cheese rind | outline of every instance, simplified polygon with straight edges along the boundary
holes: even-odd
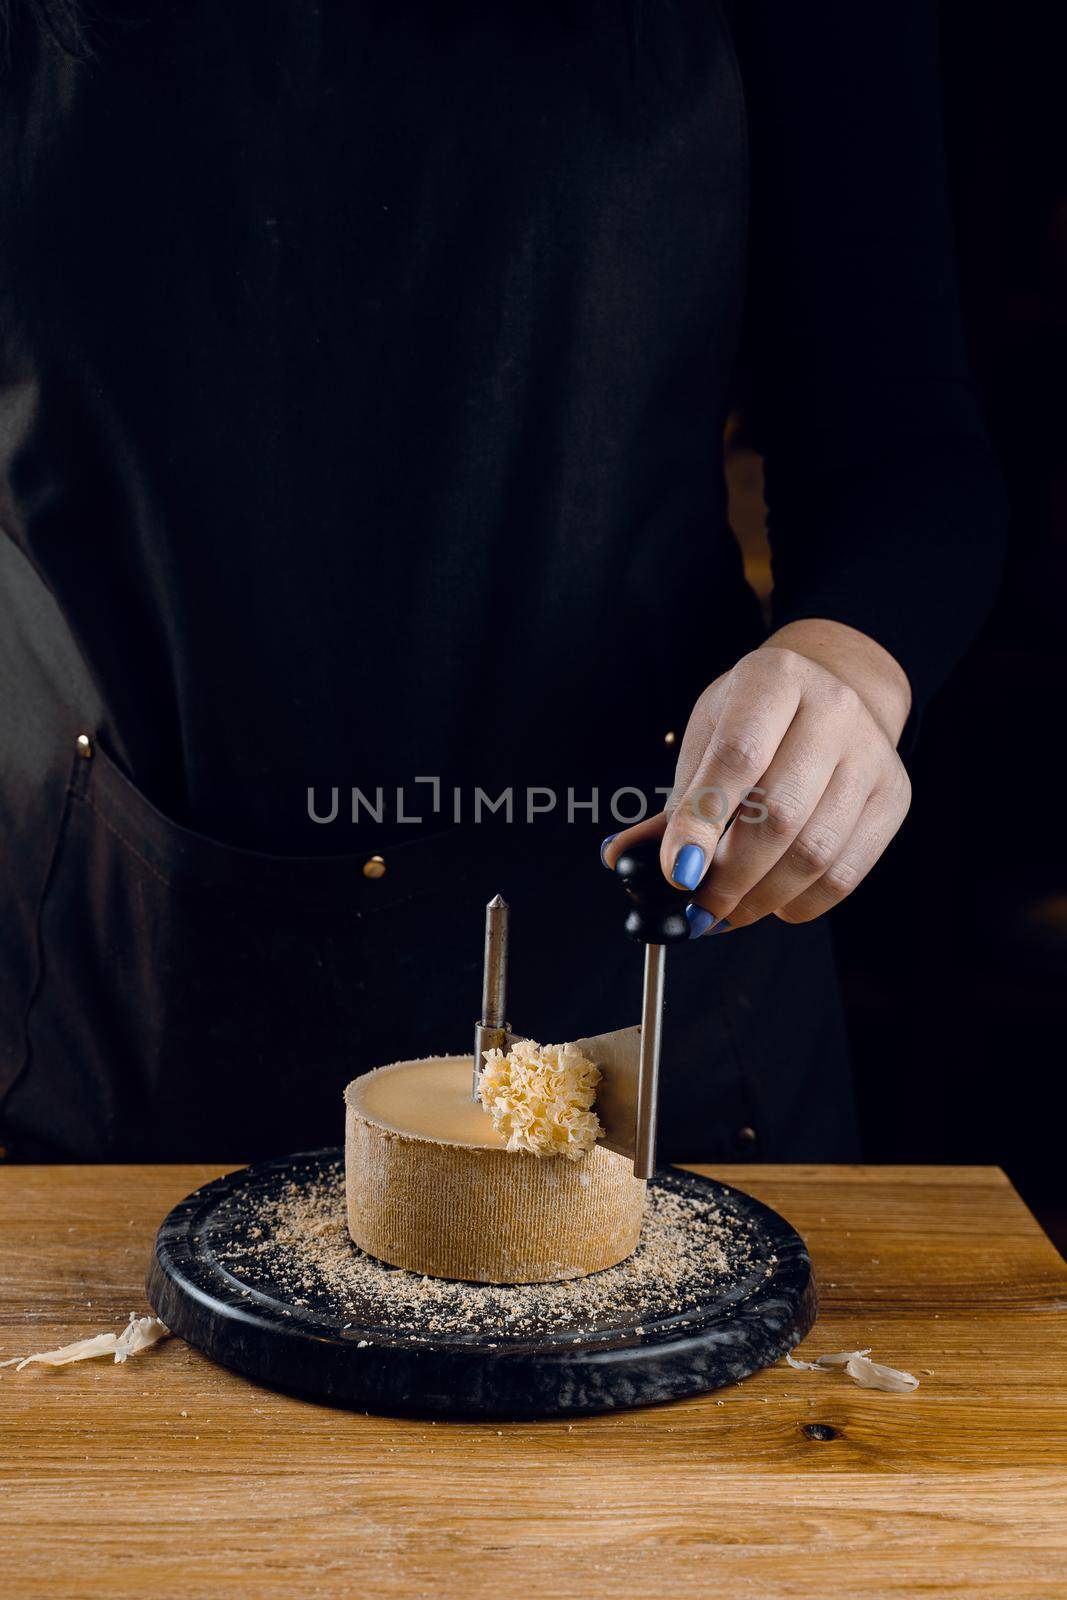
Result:
[[[579,1277],[617,1264],[637,1248],[646,1189],[627,1159],[598,1145],[579,1161],[542,1158],[522,1150],[509,1152],[485,1112],[474,1109],[484,1125],[484,1143],[476,1143],[470,1112],[471,1056],[396,1063],[354,1081],[346,1089],[346,1189],[349,1232],[361,1250],[392,1265],[431,1276],[490,1283],[540,1282]],[[426,1073],[430,1072],[439,1111],[427,1117]],[[407,1119],[403,1111],[407,1084],[415,1102]],[[434,1137],[434,1120],[442,1136]]]

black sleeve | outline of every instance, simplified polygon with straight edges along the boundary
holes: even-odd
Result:
[[[741,0],[736,25],[750,119],[752,198],[748,339],[752,357],[756,434],[765,456],[767,506],[773,559],[775,625],[811,616],[841,621],[875,638],[903,665],[919,708],[956,662],[988,610],[999,576],[1006,518],[1002,483],[968,374],[958,305],[944,167],[935,22],[932,5],[921,0],[839,0],[802,6],[797,0]]]

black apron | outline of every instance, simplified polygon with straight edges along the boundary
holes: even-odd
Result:
[[[733,49],[717,8],[651,9],[635,61],[627,5],[517,10],[504,37],[487,7],[415,8],[400,46],[385,8],[333,13],[345,51],[306,36],[307,8],[280,6],[214,53],[182,8],[163,7],[106,37],[95,68],[72,68],[44,52],[5,115],[29,139],[28,179],[5,189],[5,219],[21,242],[3,265],[4,306],[16,318],[5,346],[0,768],[4,911],[0,957],[0,1143],[18,1159],[237,1159],[338,1141],[347,1079],[384,1061],[469,1048],[478,1002],[484,902],[499,891],[514,905],[511,1022],[531,1035],[557,1041],[637,1020],[641,953],[622,938],[618,889],[597,859],[613,819],[523,826],[316,827],[297,804],[311,783],[388,783],[431,772],[448,784],[646,785],[669,782],[663,731],[680,725],[699,689],[758,638],[758,616],[723,521],[720,443],[744,269],[744,115]],[[839,1159],[854,1155],[856,1137],[826,928],[768,923],[671,952],[664,1050],[663,1156]],[[351,179],[362,201],[347,212],[339,177],[380,132],[379,78],[436,94],[435,62],[449,84],[432,132],[451,162],[438,169],[415,113],[397,119],[391,149]],[[344,126],[353,148],[301,151],[316,181],[303,193],[268,112],[307,104],[322,134],[346,71],[367,101]],[[443,304],[407,283],[399,316],[388,269],[422,250],[452,290]],[[337,495],[341,412],[363,520],[344,522]],[[360,267],[371,200],[402,236]],[[164,181],[134,191],[138,135],[164,165]],[[182,256],[190,211],[203,229],[208,281]],[[315,248],[273,243],[274,213],[311,231]],[[74,220],[95,226],[82,259],[68,255]],[[514,94],[493,79],[494,51],[516,73]],[[314,321],[318,303],[332,306],[328,352]],[[490,184],[505,176],[483,213],[462,214]],[[301,538],[283,534],[294,507],[298,483]]]

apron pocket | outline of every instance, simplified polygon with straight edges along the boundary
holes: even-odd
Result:
[[[97,744],[90,758],[75,758],[66,821],[40,916],[41,974],[28,1022],[29,1064],[9,1097],[4,1116],[17,1137],[76,1159],[239,1159],[338,1142],[343,1124],[342,1089],[352,1074],[365,1000],[359,977],[363,947],[362,858],[281,858],[233,848],[179,826],[155,809]]]

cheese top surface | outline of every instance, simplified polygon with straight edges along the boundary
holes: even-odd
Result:
[[[345,1092],[349,1105],[366,1120],[392,1132],[412,1138],[475,1148],[505,1149],[508,1140],[495,1126],[482,1105],[471,1098],[473,1059],[470,1055],[429,1058],[385,1066],[356,1079]]]

